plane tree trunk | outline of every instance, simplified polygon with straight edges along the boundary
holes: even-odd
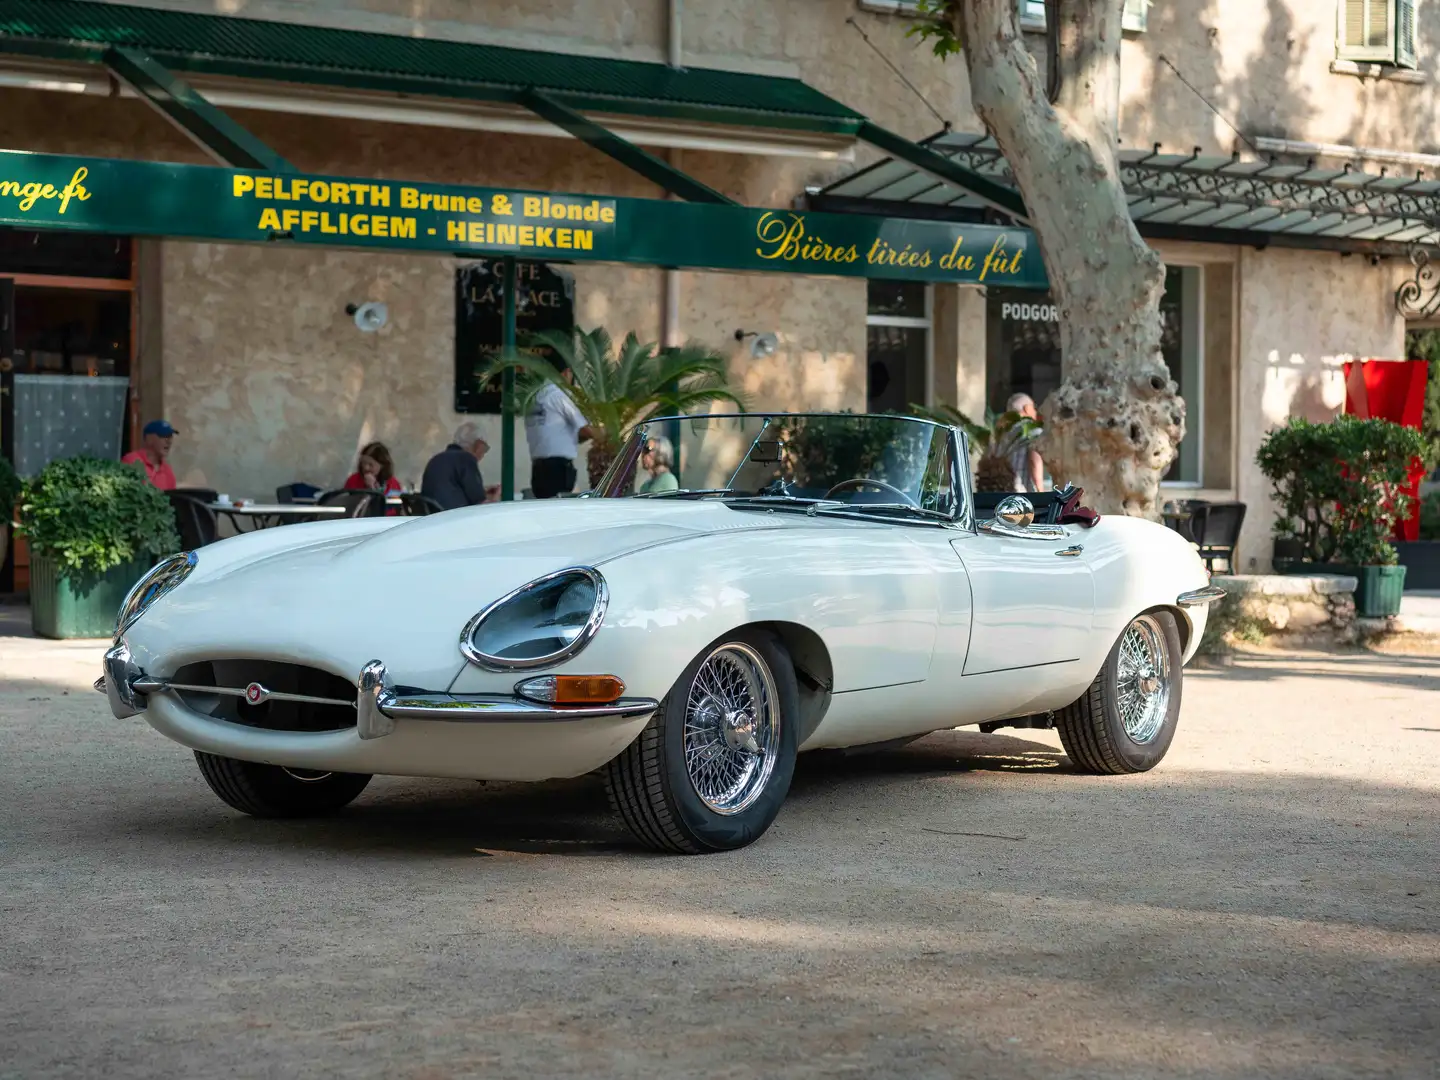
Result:
[[[1142,241],[1131,219],[1119,173],[1117,138],[1122,0],[1049,0],[1052,86],[1024,44],[1015,0],[954,0],[944,13],[965,51],[974,106],[1009,163],[1027,207],[1061,314],[1063,384],[1040,405],[1045,434],[1038,445],[1053,479],[1085,487],[1087,503],[1100,511],[1158,518],[1159,482],[1175,457],[1185,432],[1185,406],[1160,352],[1162,325],[1159,308],[1166,272],[1160,257]]]

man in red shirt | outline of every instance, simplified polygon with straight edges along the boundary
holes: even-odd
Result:
[[[175,475],[167,460],[176,430],[167,420],[153,420],[143,428],[143,448],[122,456],[122,462],[129,463],[139,462],[144,466],[148,481],[161,490],[173,490],[176,486]]]

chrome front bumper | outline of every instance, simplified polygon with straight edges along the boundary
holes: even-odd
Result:
[[[1227,594],[1224,590],[1216,586],[1207,586],[1199,589],[1182,593],[1178,595],[1176,602],[1180,607],[1192,607],[1203,606],[1218,602],[1224,599]]]
[[[563,706],[547,705],[508,695],[456,695],[435,692],[394,690],[383,662],[374,659],[363,667],[357,679],[357,735],[364,741],[392,734],[397,719],[471,723],[569,722],[602,718],[628,719],[652,713],[659,707],[654,699],[622,698],[609,705]],[[93,687],[107,695],[113,715],[122,720],[146,710],[149,695],[194,687],[172,686],[169,680],[148,676],[135,664],[128,646],[122,641],[104,653],[104,674]],[[316,700],[275,692],[268,696],[275,699]]]

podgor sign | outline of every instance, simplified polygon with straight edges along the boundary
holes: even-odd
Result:
[[[1034,236],[1027,230],[945,222],[487,188],[343,177],[260,173],[201,166],[0,151],[0,225],[232,242],[272,242],[446,253],[464,256],[511,255],[555,261],[595,261],[699,269],[903,279],[1043,289],[1048,284]]]

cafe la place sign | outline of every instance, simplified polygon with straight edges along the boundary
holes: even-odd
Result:
[[[230,242],[276,242],[473,255],[515,255],[531,259],[630,263],[681,268],[916,280],[1043,289],[1048,285],[1036,240],[1029,230],[934,221],[815,213],[662,200],[631,199],[314,175],[261,173],[201,166],[0,151],[0,225]]]

